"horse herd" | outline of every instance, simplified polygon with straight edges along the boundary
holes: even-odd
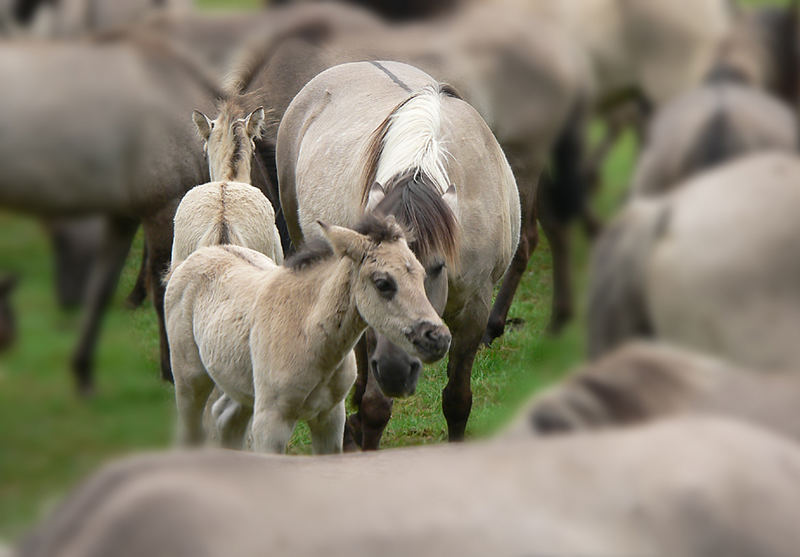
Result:
[[[42,218],[63,244],[77,230],[102,230],[85,288],[86,322],[72,363],[82,393],[92,392],[92,356],[102,315],[140,222],[146,245],[136,300],[147,290],[158,313],[162,377],[174,381],[180,446],[212,444],[273,455],[205,448],[131,457],[105,467],[70,494],[11,554],[25,556],[329,554],[446,555],[794,555],[798,545],[800,404],[800,310],[798,108],[798,6],[750,12],[727,1],[494,0],[437,2],[417,7],[439,15],[397,25],[354,6],[301,1],[252,15],[210,16],[167,8],[131,25],[105,30],[92,2],[60,0],[29,19],[51,36],[74,35],[77,22],[93,27],[87,36],[56,41],[13,38],[0,45],[0,92],[12,110],[0,111],[0,205]],[[588,363],[530,401],[497,439],[479,443],[307,458],[282,456],[298,420],[307,422],[315,455],[378,447],[395,398],[413,395],[423,365],[449,356],[442,405],[450,441],[463,441],[472,403],[470,377],[478,348],[503,334],[508,311],[542,227],[552,249],[554,286],[550,330],[556,332],[573,316],[568,225],[580,217],[595,236],[588,289]],[[642,146],[625,204],[611,221],[599,228],[587,199],[620,115],[638,125]],[[606,117],[609,133],[590,154],[583,145],[588,121]],[[14,336],[10,311],[0,304],[0,347]],[[346,417],[345,400],[352,389],[357,413]],[[0,300],[13,286],[12,278],[0,280]],[[393,14],[390,2],[371,2]]]

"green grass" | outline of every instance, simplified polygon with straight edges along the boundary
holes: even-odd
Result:
[[[22,278],[12,300],[18,314],[18,343],[8,352],[0,355],[0,538],[14,538],[76,482],[108,458],[143,449],[169,447],[173,433],[174,407],[172,387],[159,379],[157,330],[154,312],[149,302],[135,312],[124,308],[122,302],[135,279],[143,245],[138,237],[104,324],[96,356],[98,395],[88,402],[76,399],[68,369],[69,356],[76,339],[80,316],[60,311],[55,304],[51,263],[52,258],[40,226],[33,220],[0,212],[0,271],[12,271]],[[470,438],[488,435],[506,421],[518,404],[532,392],[553,381],[582,359],[584,348],[582,296],[578,300],[578,316],[557,339],[545,335],[552,289],[548,248],[544,239],[533,257],[509,316],[523,321],[523,325],[511,329],[490,348],[479,352],[473,371],[474,404],[467,433]],[[427,368],[415,396],[395,403],[394,416],[384,438],[384,447],[442,442],[446,436],[446,425],[442,416],[440,394],[445,382],[444,362]],[[599,214],[608,216],[620,205],[635,154],[635,141],[627,135],[618,144],[602,171],[604,186],[595,200]],[[585,292],[588,249],[586,239],[577,229],[574,233],[575,292]],[[293,453],[309,452],[307,428],[299,427],[289,449]],[[258,0],[238,0],[225,5],[236,8],[254,8],[262,3]],[[221,6],[220,0],[199,0],[201,7]]]

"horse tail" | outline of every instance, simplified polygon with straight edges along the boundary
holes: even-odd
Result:
[[[603,231],[596,244],[591,257],[588,309],[588,350],[590,358],[595,358],[609,351],[631,337],[648,337],[652,335],[652,325],[648,314],[644,289],[646,259],[653,245],[669,225],[669,207],[656,200],[639,200],[633,202]]]
[[[453,209],[457,201],[457,191],[450,181],[447,169],[448,153],[444,144],[442,129],[442,104],[447,97],[460,98],[452,88],[446,85],[436,84],[424,88],[412,94],[395,107],[373,133],[367,148],[365,171],[362,183],[362,205],[368,209],[395,215],[401,225],[412,234],[409,244],[419,258],[424,259],[433,252],[442,252],[451,268],[458,267],[458,247],[460,235],[457,218]],[[386,196],[375,207],[369,205],[371,188],[376,183],[380,184]]]

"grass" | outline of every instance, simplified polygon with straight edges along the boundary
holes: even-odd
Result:
[[[18,314],[18,341],[10,351],[0,355],[0,538],[15,538],[71,486],[105,460],[134,451],[170,446],[173,433],[174,407],[172,387],[159,379],[157,329],[154,311],[149,303],[134,311],[123,308],[123,299],[134,283],[143,244],[139,236],[130,255],[117,292],[104,321],[96,357],[98,395],[88,402],[76,399],[67,366],[80,321],[77,313],[65,313],[57,308],[53,288],[52,257],[41,227],[33,220],[0,211],[0,271],[16,272],[21,280],[12,300]],[[553,381],[582,359],[584,351],[583,300],[578,298],[578,316],[557,339],[545,335],[552,291],[549,250],[544,239],[533,257],[509,315],[524,324],[512,328],[490,348],[479,352],[473,371],[474,404],[467,432],[470,439],[490,434],[508,419],[514,409],[532,392]],[[383,445],[389,447],[442,442],[446,436],[446,425],[442,416],[440,394],[445,382],[444,362],[427,368],[415,396],[395,403],[394,417],[386,432]],[[599,214],[609,216],[620,203],[637,149],[632,136],[624,136],[603,167],[603,188],[595,200]],[[574,233],[575,292],[585,292],[588,245],[577,229]],[[293,453],[309,452],[308,429],[299,427],[289,449]],[[256,8],[260,0],[237,0],[224,5],[233,8]],[[201,7],[220,7],[221,0],[198,0]]]

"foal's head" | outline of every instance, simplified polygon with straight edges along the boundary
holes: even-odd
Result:
[[[428,363],[440,360],[448,350],[451,338],[449,331],[427,298],[424,284],[425,270],[409,247],[401,229],[392,217],[380,217],[368,215],[355,230],[319,223],[335,254],[341,257],[348,257],[356,263],[356,278],[352,286],[352,290],[358,312],[367,324],[409,353]]]
[[[249,183],[253,156],[255,151],[255,141],[261,138],[265,124],[265,110],[260,106],[243,118],[232,117],[228,111],[223,110],[216,120],[212,120],[200,111],[194,110],[192,117],[199,133],[204,142],[204,148],[208,158],[211,181],[235,181]]]

